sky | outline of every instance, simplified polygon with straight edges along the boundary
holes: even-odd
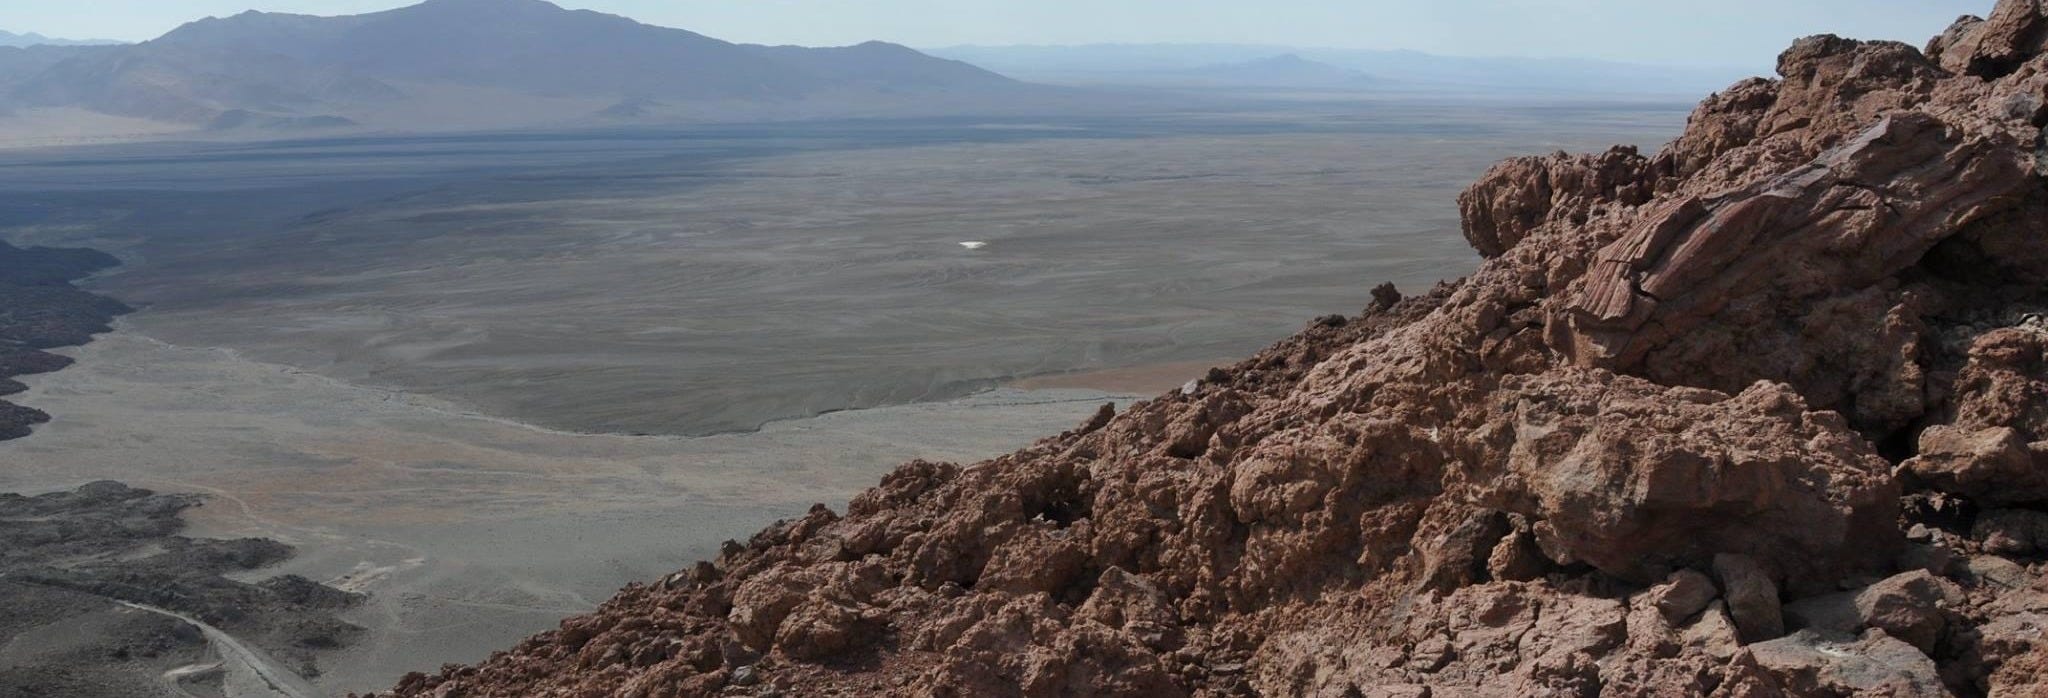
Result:
[[[1765,67],[1792,39],[1817,32],[1922,44],[1961,14],[1988,14],[1993,0],[1378,0],[556,0],[562,6],[625,15],[652,24],[679,27],[731,41],[778,44],[842,45],[877,39],[917,46],[1119,43],[1246,43],[1335,48],[1408,49],[1448,55],[1593,58],[1655,64]],[[368,12],[409,4],[408,0],[0,0],[0,29],[69,38],[146,40],[195,18],[233,14],[246,9],[328,15]]]

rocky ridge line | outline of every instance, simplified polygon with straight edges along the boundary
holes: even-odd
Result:
[[[1508,160],[1461,196],[1466,238],[1488,259],[1473,276],[1408,300],[1383,287],[1364,316],[1323,318],[1295,337],[1181,390],[977,466],[905,464],[838,514],[820,506],[661,582],[629,587],[601,608],[477,664],[406,677],[392,696],[1060,695],[1573,696],[2048,696],[2048,258],[2048,17],[2038,0],[2004,0],[1989,19],[1961,19],[1925,48],[1824,36],[1802,39],[1780,57],[1778,80],[1749,79],[1703,101],[1680,138],[1650,157],[1632,149]]]

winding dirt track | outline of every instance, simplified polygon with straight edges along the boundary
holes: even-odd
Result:
[[[120,601],[123,606],[173,618],[199,628],[222,659],[221,667],[225,673],[223,688],[228,698],[320,698],[322,694],[294,672],[279,665],[257,649],[246,645],[220,629],[186,615],[152,606]]]
[[[216,671],[224,671],[224,663],[216,662],[208,664],[195,664],[178,667],[165,672],[162,677],[166,685],[174,694],[188,698],[199,698],[184,687],[183,682],[189,677],[193,677]]]

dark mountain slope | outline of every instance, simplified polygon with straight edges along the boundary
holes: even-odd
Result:
[[[235,110],[280,114],[322,114],[336,105],[395,100],[403,93],[386,83],[359,75],[314,66],[284,56],[253,54],[237,50],[173,44],[144,43],[140,45],[93,50],[69,57],[20,82],[11,92],[19,106],[73,106],[109,114],[171,122],[205,124]]]
[[[771,103],[853,92],[888,93],[909,102],[921,91],[1002,91],[1017,83],[974,67],[881,42],[835,49],[741,46],[679,29],[650,26],[624,17],[564,9],[541,0],[430,0],[419,5],[364,15],[331,17],[255,12],[191,22],[149,43],[81,52],[39,66],[22,57],[0,58],[0,79],[16,74],[9,101],[25,106],[77,106],[107,113],[183,123],[213,123],[234,111],[243,120],[346,116],[459,88],[539,98],[591,98],[613,103],[623,100],[722,100]]]
[[[25,47],[0,47],[0,94],[11,95],[18,85],[34,78],[52,67],[72,57],[88,53],[96,49],[80,47],[39,46]],[[0,103],[0,113],[13,106],[20,106],[14,100]]]
[[[489,87],[541,94],[616,95],[637,94],[666,97],[746,97],[795,96],[827,85],[822,78],[752,54],[738,46],[683,30],[644,25],[627,18],[587,11],[569,11],[539,0],[432,0],[419,5],[367,15],[328,18],[252,13],[194,22],[154,42],[243,53],[277,53],[323,68],[396,80]]]

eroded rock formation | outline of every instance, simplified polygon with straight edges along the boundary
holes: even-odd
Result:
[[[476,665],[407,677],[396,696],[1004,695],[1629,696],[2048,696],[2048,323],[2048,155],[2041,128],[2048,120],[2048,16],[2035,0],[2006,0],[1989,20],[1963,20],[1922,51],[1903,44],[1811,37],[1783,54],[1777,80],[1749,80],[1703,102],[1682,137],[1651,157],[1632,150],[1518,159],[1497,166],[1460,199],[1468,239],[1489,260],[1471,277],[1410,299],[1380,291],[1363,317],[1319,320],[1299,335],[1185,388],[982,465],[906,464],[839,514],[822,507],[729,547],[717,561],[624,592],[603,607]]]
[[[108,324],[115,316],[128,312],[128,308],[117,301],[74,288],[72,282],[118,263],[113,257],[90,249],[19,248],[0,240],[0,307],[6,310],[0,313],[0,396],[22,392],[27,388],[13,377],[50,372],[69,366],[72,359],[43,350],[85,344],[96,333],[108,331]],[[38,410],[0,400],[0,441],[26,436],[33,425],[47,422],[50,416]]]
[[[184,513],[206,501],[202,495],[157,493],[112,482],[94,482],[69,491],[30,496],[0,493],[0,647],[7,651],[0,665],[0,697],[224,695],[220,670],[196,670],[221,661],[200,628],[167,616],[137,611],[122,604],[142,604],[178,613],[222,629],[304,676],[317,676],[317,654],[350,645],[363,631],[339,617],[364,597],[290,574],[249,581],[258,570],[292,556],[292,547],[270,539],[211,539],[183,537]]]

